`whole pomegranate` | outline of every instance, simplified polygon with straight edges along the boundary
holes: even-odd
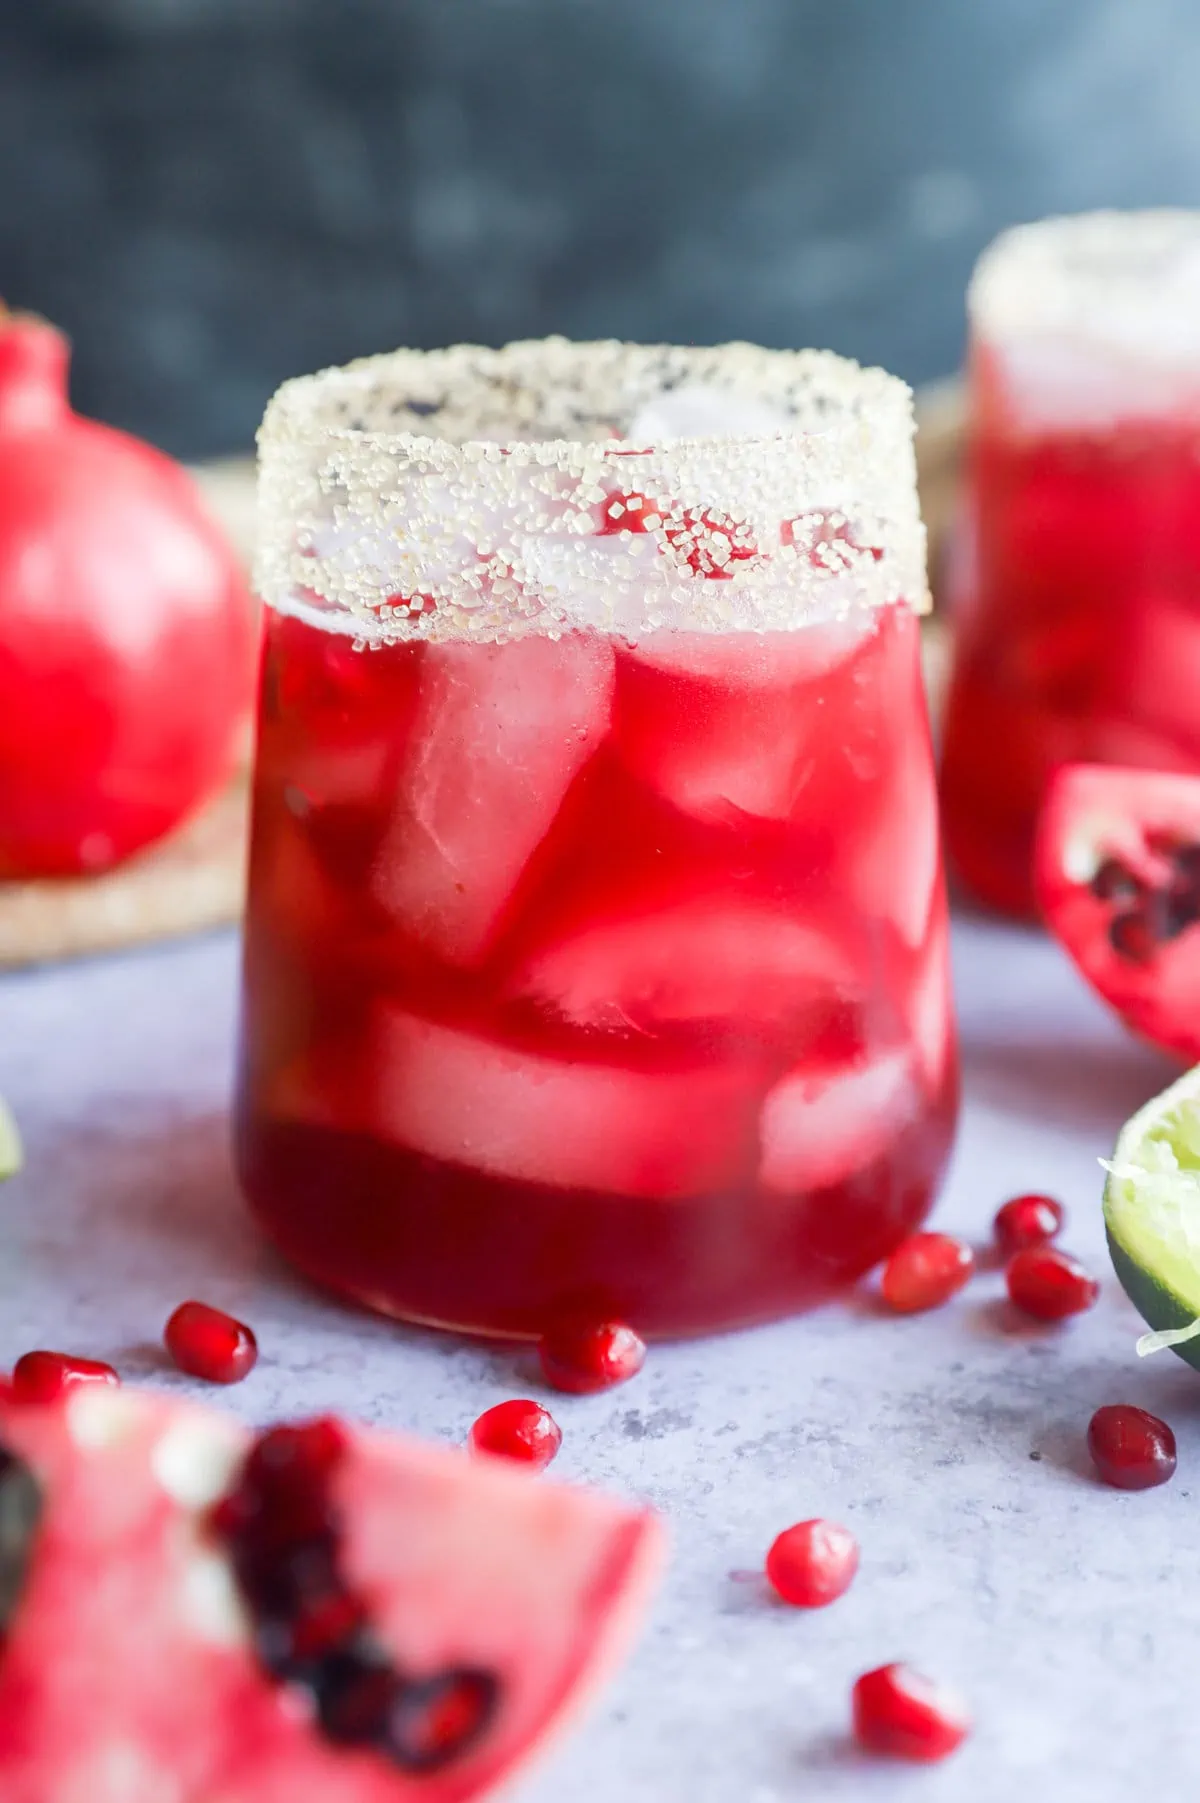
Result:
[[[230,550],[205,513],[187,473],[164,454],[125,434],[74,414],[66,396],[68,341],[42,319],[0,311],[0,878],[27,878],[103,871],[164,835],[227,780],[235,763],[252,688],[257,632],[251,598]]]

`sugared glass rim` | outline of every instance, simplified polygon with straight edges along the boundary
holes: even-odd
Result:
[[[917,504],[911,391],[899,379],[821,350],[774,351],[741,342],[708,348],[549,339],[491,348],[464,345],[433,351],[400,350],[286,382],[269,404],[259,435],[258,589],[269,605],[350,616],[373,637],[492,637],[586,625],[632,634],[675,624],[706,631],[791,626],[807,618],[901,600],[921,609],[927,604],[924,534]],[[671,390],[715,387],[774,409],[791,423],[787,431],[632,441],[622,436],[641,409]],[[630,532],[609,524],[614,498],[636,489],[652,528]]]
[[[968,288],[968,308],[975,331],[988,342],[1006,343],[1031,338],[1058,338],[1145,362],[1200,365],[1200,210],[1163,208],[1131,211],[1105,210],[1051,217],[1014,227],[1000,234],[981,255]]]

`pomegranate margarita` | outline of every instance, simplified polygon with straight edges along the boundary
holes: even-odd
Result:
[[[491,1334],[529,1336],[614,1320],[645,1336],[707,1331],[785,1313],[860,1275],[914,1228],[927,1211],[953,1132],[956,1079],[932,762],[917,652],[924,577],[907,389],[895,379],[824,354],[549,343],[400,353],[285,385],[261,432],[261,590],[268,606],[255,798],[237,1137],[241,1177],[254,1210],[283,1250],[316,1278],[393,1315]],[[787,429],[737,437],[668,435],[699,398],[758,422],[774,408]]]
[[[942,792],[948,853],[965,886],[989,905],[1021,915],[1035,912],[1031,871],[1034,821],[1050,772],[1067,761],[1111,763],[1173,771],[1200,770],[1200,260],[1200,213],[1161,212],[1056,218],[1004,234],[984,256],[971,287],[971,446],[966,529],[954,580],[958,642],[946,726]]]

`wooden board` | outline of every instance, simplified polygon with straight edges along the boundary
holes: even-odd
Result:
[[[105,876],[81,880],[0,884],[0,969],[114,949],[225,924],[240,917],[244,890],[247,782],[244,774],[221,798],[168,839]]]
[[[107,876],[75,881],[0,884],[0,968],[107,951],[231,923],[240,916],[244,891],[247,785],[244,773],[221,798],[169,839]],[[935,595],[947,528],[954,509],[961,460],[962,400],[959,385],[951,381],[919,396],[917,449],[922,505],[930,537],[930,567]],[[254,531],[254,465],[249,458],[225,460],[195,471],[210,506],[238,550],[249,559]],[[944,639],[935,621],[926,636],[926,671],[935,708],[945,662]]]
[[[0,884],[0,969],[112,950],[225,925],[239,918],[243,905],[248,781],[244,770],[225,794],[169,838],[107,875],[90,879]],[[239,553],[249,562],[254,532],[254,460],[235,457],[194,471],[211,509]]]

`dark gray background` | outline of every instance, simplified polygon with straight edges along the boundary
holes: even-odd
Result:
[[[283,376],[389,345],[563,333],[707,341],[741,335],[775,345],[824,343],[923,381],[953,368],[961,350],[961,292],[975,254],[1001,224],[1042,212],[1094,205],[1200,201],[1200,0],[0,0],[0,294],[62,321],[76,341],[76,404],[191,456],[247,446],[267,394]]]

